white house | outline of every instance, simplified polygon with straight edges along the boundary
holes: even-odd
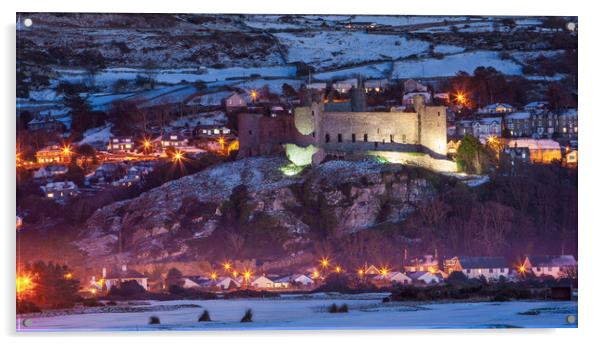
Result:
[[[412,272],[408,275],[411,279],[413,283],[433,284],[437,284],[441,282],[442,281],[442,277],[440,275],[434,274],[428,271],[418,271],[416,272]]]
[[[473,136],[478,137],[501,136],[502,126],[502,117],[486,117],[473,122]]]
[[[224,290],[226,290],[232,288],[240,288],[242,284],[238,281],[230,277],[222,277],[217,280],[215,286]]]
[[[326,89],[327,85],[325,82],[315,82],[307,84],[307,88],[320,91]]]
[[[274,280],[274,288],[282,289],[286,289],[290,287],[290,280],[291,276],[286,276]]]
[[[103,275],[104,281],[108,291],[110,291],[111,287],[116,286],[118,287],[121,283],[129,281],[135,281],[146,290],[148,290],[148,278],[142,274],[134,270],[129,270],[126,265],[122,265],[121,270],[115,270],[107,274],[105,268],[103,268]]]
[[[508,266],[504,257],[458,257],[459,263],[464,274],[469,278],[479,278],[483,276],[488,280],[497,280],[503,276],[507,279],[510,274],[510,269]]]
[[[366,92],[376,92],[378,93],[383,92],[387,89],[389,85],[389,81],[386,79],[369,79],[371,80],[366,80],[364,83],[364,87]]]
[[[50,178],[54,176],[63,175],[67,173],[68,171],[68,167],[63,165],[47,165],[49,166],[44,166],[39,169],[35,172],[34,173],[34,179],[42,180],[45,179]]]
[[[197,289],[209,287],[212,285],[212,280],[198,276],[186,276],[182,278],[184,282],[182,287],[184,288],[191,289]]]
[[[52,182],[45,185],[41,187],[42,191],[48,199],[52,199],[58,202],[63,201],[65,198],[77,195],[78,191],[78,188],[73,181],[65,181],[63,182]]]
[[[412,282],[412,278],[402,272],[396,271],[388,273],[386,278],[391,282],[392,282],[405,285],[407,284],[411,284]]]
[[[110,139],[108,145],[107,150],[110,152],[129,152],[135,149],[134,138],[127,136],[124,137],[114,137]]]
[[[177,147],[175,148],[186,146],[188,142],[186,138],[182,135],[180,134],[174,133],[172,134],[165,134],[161,139],[161,144],[163,148],[172,147]]]
[[[493,103],[495,104],[490,104],[485,106],[477,111],[480,114],[498,114],[511,113],[515,111],[514,107],[508,104],[502,103]]]
[[[254,288],[261,289],[269,289],[274,288],[274,282],[268,278],[264,276],[260,276],[251,282],[251,284]]]
[[[375,281],[379,281],[383,282],[387,281],[391,283],[403,284],[404,285],[411,284],[412,280],[409,276],[401,272],[397,271],[392,271],[394,272],[390,272],[385,275],[379,275],[373,278]]]
[[[353,78],[354,79],[349,79],[335,82],[332,87],[340,93],[347,93],[352,88],[357,88],[358,84],[358,83],[357,79]]]
[[[230,96],[225,99],[225,105],[227,109],[239,108],[248,106],[247,105],[247,100],[246,102],[245,97],[237,93],[232,93]]]
[[[551,276],[557,279],[560,278],[575,275],[577,268],[577,262],[573,255],[558,255],[554,256],[527,256],[524,261],[522,266],[527,272],[531,272],[536,276],[542,276],[544,275]]]
[[[292,279],[289,279],[293,282],[306,286],[313,285],[315,281],[308,276],[304,274],[296,274],[289,277]]]

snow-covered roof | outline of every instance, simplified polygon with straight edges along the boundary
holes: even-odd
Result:
[[[577,262],[574,257],[575,256],[569,255],[556,255],[554,256],[548,255],[544,256],[528,256],[529,261],[532,266],[547,267],[577,266]]]
[[[578,112],[576,108],[568,108],[570,109],[566,109],[562,111],[561,111],[560,115],[571,116],[578,116]]]
[[[536,101],[528,103],[524,107],[524,109],[527,110],[542,108],[548,105],[549,103],[546,101]]]
[[[560,150],[560,144],[552,139],[539,139],[521,138],[516,139],[510,139],[507,145],[510,147],[528,147],[530,151],[537,150]]]
[[[531,116],[529,112],[515,112],[506,116],[506,119],[520,120],[525,119],[530,119],[530,115]]]
[[[488,268],[500,268],[507,267],[506,260],[502,257],[459,257],[460,265],[465,269]]]
[[[485,117],[487,118],[482,118],[477,121],[479,124],[483,124],[488,125],[495,123],[500,123],[502,122],[502,118],[500,117]]]
[[[77,187],[74,182],[70,181],[63,181],[61,182],[51,182],[42,187],[41,187],[44,192],[58,190],[73,189],[77,188]]]
[[[485,106],[479,109],[479,112],[484,113],[509,112],[510,112],[514,110],[514,109],[515,108],[508,104],[502,103],[494,103]]]

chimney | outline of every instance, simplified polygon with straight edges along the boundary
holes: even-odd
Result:
[[[102,277],[103,279],[106,278],[106,272],[107,274],[106,267],[103,267],[102,270]]]
[[[127,267],[124,263],[121,268],[123,272],[127,271]]]

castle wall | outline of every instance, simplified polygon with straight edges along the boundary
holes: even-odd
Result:
[[[353,112],[349,113],[327,112],[321,114],[317,124],[316,137],[318,145],[329,150],[354,150],[371,149],[379,145],[400,146],[405,145],[409,147],[419,144],[418,131],[418,118],[416,113],[392,112]]]
[[[425,152],[428,153],[435,158],[445,158],[447,154],[447,124],[445,107],[441,106],[428,106],[421,109],[418,109],[420,117],[420,142],[423,147]]]

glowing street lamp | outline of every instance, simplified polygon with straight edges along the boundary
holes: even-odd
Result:
[[[224,264],[222,265],[225,270],[228,271],[232,268],[232,267],[231,263],[227,262],[224,262],[226,263],[222,263]]]
[[[329,262],[328,258],[322,258],[320,261],[320,263],[323,268],[327,268],[329,266]]]
[[[28,294],[32,291],[34,287],[34,283],[32,278],[29,274],[25,274],[23,275],[18,275],[16,279],[16,291],[19,296]]]
[[[210,275],[211,280],[214,281],[217,279],[217,274],[214,272],[213,271]]]
[[[176,151],[173,156],[172,159],[175,162],[180,162],[182,160],[183,156],[182,152],[178,151]]]
[[[249,282],[252,275],[252,272],[248,270],[245,270],[243,274],[243,276],[245,280],[246,284],[247,283]]]
[[[468,100],[466,95],[463,92],[459,91],[458,91],[455,96],[455,99],[458,104],[462,105],[466,105]]]
[[[73,274],[70,272],[69,272],[65,274],[64,277],[64,278],[69,280],[73,278]]]
[[[363,277],[365,273],[363,269],[359,269],[357,272],[358,276]]]
[[[65,156],[69,156],[71,153],[71,149],[69,145],[67,145],[62,148],[62,152]]]
[[[255,103],[258,95],[256,90],[251,90],[250,94],[252,99],[253,103]]]
[[[312,278],[315,279],[319,278],[320,277],[320,273],[316,270],[312,273]]]
[[[386,267],[382,267],[379,272],[380,272],[380,274],[384,277],[389,273],[389,269]]]
[[[342,268],[340,266],[336,266],[335,268],[335,272],[337,273],[341,273],[342,272]]]

